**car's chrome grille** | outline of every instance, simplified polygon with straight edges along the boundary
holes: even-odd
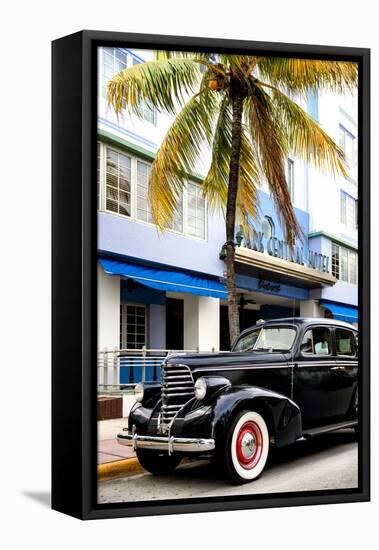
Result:
[[[187,366],[178,364],[174,365],[168,365],[162,364],[162,403],[160,424],[163,428],[167,427],[178,412],[183,406],[187,402],[194,397],[194,384],[192,375],[190,370]]]

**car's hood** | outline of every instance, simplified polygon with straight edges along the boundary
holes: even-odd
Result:
[[[282,353],[252,352],[216,352],[212,353],[179,353],[168,356],[165,362],[168,365],[172,365],[180,363],[189,366],[190,368],[222,366],[226,366],[257,365],[286,362],[287,356]]]

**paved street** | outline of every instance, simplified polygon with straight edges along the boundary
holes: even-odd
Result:
[[[358,447],[351,429],[336,433],[325,435],[311,441],[300,443],[272,454],[263,474],[257,481],[240,486],[233,486],[213,470],[209,462],[202,460],[188,460],[175,470],[173,475],[159,477],[153,476],[146,472],[105,480],[99,482],[98,498],[100,503],[123,502],[177,498],[272,493],[277,492],[300,491],[356,487],[358,482]]]

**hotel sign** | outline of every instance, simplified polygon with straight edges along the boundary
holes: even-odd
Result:
[[[280,284],[273,283],[270,281],[263,280],[259,280],[258,284],[258,288],[272,292],[280,292],[281,288]]]
[[[245,247],[260,253],[266,253],[273,257],[292,262],[315,269],[324,273],[329,273],[329,257],[320,253],[309,250],[305,255],[303,247],[296,245],[291,248],[285,240],[281,240],[275,237],[265,238],[263,232],[255,232],[251,239],[243,241]]]

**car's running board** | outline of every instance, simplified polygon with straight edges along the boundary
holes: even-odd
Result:
[[[346,421],[333,424],[315,428],[304,430],[303,435],[304,438],[311,437],[331,432],[342,429],[348,428],[352,428],[358,425],[358,420],[352,420],[350,421]]]

